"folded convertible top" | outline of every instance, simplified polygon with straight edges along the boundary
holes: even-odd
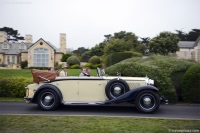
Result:
[[[31,71],[33,76],[33,82],[40,83],[38,82],[48,81],[51,82],[49,81],[54,81],[56,79],[57,75],[57,73],[55,72],[43,70],[32,69]]]

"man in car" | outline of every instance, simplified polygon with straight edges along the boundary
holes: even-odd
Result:
[[[86,68],[81,68],[81,72],[79,76],[86,76]]]

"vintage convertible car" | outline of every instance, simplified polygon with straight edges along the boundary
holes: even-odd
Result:
[[[33,76],[34,84],[31,84],[26,87],[26,95],[24,98],[26,102],[31,103],[37,103],[39,107],[43,110],[53,110],[57,109],[60,104],[67,105],[99,105],[117,103],[127,102],[135,104],[136,108],[141,112],[146,113],[151,113],[156,111],[159,107],[161,102],[167,103],[167,100],[163,97],[158,96],[158,89],[151,85],[155,82],[147,77],[122,77],[118,74],[116,77],[106,76],[104,71],[98,68],[97,67],[97,71],[98,77],[56,77],[56,73],[33,69],[32,72]]]

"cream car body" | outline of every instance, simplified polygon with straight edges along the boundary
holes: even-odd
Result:
[[[147,77],[124,77],[118,76],[119,77],[102,76],[99,77],[57,77],[54,81],[50,82],[43,82],[31,84],[26,87],[26,93],[25,100],[29,103],[37,103],[41,109],[46,110],[52,110],[56,109],[59,104],[69,105],[78,104],[96,104],[94,105],[103,104],[117,103],[126,102],[135,103],[139,111],[146,113],[150,113],[156,111],[159,107],[161,100],[167,101],[161,97],[159,97],[157,93],[158,89],[152,86],[155,82]]]

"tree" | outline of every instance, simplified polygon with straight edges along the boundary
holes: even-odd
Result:
[[[111,36],[111,34],[107,34],[109,35],[105,35],[104,34],[105,40],[103,41],[108,42]]]
[[[62,59],[61,57],[61,62],[66,62],[69,57],[73,55],[71,54],[63,54]]]
[[[187,35],[187,41],[196,41],[199,36],[200,38],[200,29],[192,29],[192,31],[190,31]]]
[[[132,49],[133,51],[133,45],[130,45],[132,44],[124,41],[125,40],[119,39],[112,38],[112,40],[111,38],[108,44],[105,48],[104,50],[106,51],[104,51],[106,55],[110,55],[108,54],[118,52],[130,51]]]
[[[178,44],[179,40],[180,40],[178,36],[170,32],[161,32],[159,35],[150,40],[150,52],[152,52],[156,54],[168,55],[170,53],[174,53],[179,50]]]
[[[150,38],[148,37],[142,37],[144,38],[140,37],[141,41],[139,42],[144,46],[142,46],[139,48],[137,49],[141,49],[139,50],[143,52],[141,53],[149,53],[149,46]]]
[[[143,37],[145,38],[140,37],[141,41],[141,45],[142,44],[148,47],[150,39],[149,37],[145,37],[147,38]]]
[[[6,27],[2,27],[4,28],[0,28],[0,31],[5,31],[6,32],[8,36],[7,40],[9,41],[16,42],[19,40],[24,40],[24,37],[20,36],[20,33],[19,35],[18,30],[14,30],[13,28]]]
[[[79,47],[78,49],[73,51],[74,54],[81,55],[87,51],[89,50],[83,47]]]
[[[82,61],[87,61],[93,56],[103,56],[104,54],[104,49],[107,44],[105,41],[100,43],[96,45],[94,46],[96,47],[92,47],[89,51],[85,52],[82,56]]]
[[[187,33],[184,32],[180,30],[176,30],[177,34],[176,34],[180,39],[182,41],[187,41]]]
[[[113,34],[115,35],[110,37],[108,42],[106,43],[108,43],[105,48],[105,54],[109,54],[111,53],[118,52],[131,51],[129,50],[136,51],[142,53],[146,50],[146,46],[142,45],[138,40],[138,37],[133,33],[131,32],[121,31]]]
[[[182,41],[196,41],[197,39],[200,35],[200,29],[193,29],[187,33],[184,32],[180,30],[176,30],[177,34],[176,34],[180,39]]]

